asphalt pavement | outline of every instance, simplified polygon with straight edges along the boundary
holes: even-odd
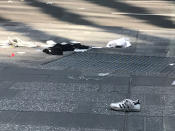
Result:
[[[129,37],[133,46],[124,49],[118,48],[109,49],[107,48],[91,49],[86,52],[64,52],[64,56],[55,56],[44,54],[41,48],[0,48],[0,131],[174,131],[175,127],[174,123],[175,119],[175,85],[171,84],[175,81],[175,44],[175,5],[174,1],[163,0],[159,1],[148,1],[92,0],[51,0],[47,1],[29,0],[0,0],[0,42],[2,43],[10,37],[17,37],[25,41],[37,42],[43,44],[48,40],[52,40],[59,42],[70,40],[75,40],[87,45],[105,47],[107,41],[123,37]],[[109,109],[110,103],[120,101],[127,98],[132,99],[139,99],[141,102],[141,112],[120,112]],[[107,75],[101,76],[102,73]],[[10,55],[14,52],[14,56]]]

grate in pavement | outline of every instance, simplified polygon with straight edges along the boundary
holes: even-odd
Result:
[[[175,60],[175,58],[166,57],[148,56],[128,55],[113,54],[95,53],[83,52],[85,53],[74,53],[74,54],[67,57],[65,57],[56,61],[44,65],[44,68],[51,69],[58,69],[62,68],[67,69],[65,68],[77,69],[87,73],[88,74],[98,73],[105,72],[124,71],[131,73],[139,72],[148,73],[168,73],[173,72],[174,68],[167,69],[170,63],[173,63]]]

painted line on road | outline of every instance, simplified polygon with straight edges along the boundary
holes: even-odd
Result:
[[[140,15],[144,16],[142,15],[149,16],[173,16],[174,18],[175,14],[171,13],[173,14],[152,14],[138,13],[123,13],[117,12],[113,12],[110,14],[119,15]]]

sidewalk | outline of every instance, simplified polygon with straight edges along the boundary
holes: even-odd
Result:
[[[152,67],[146,65],[138,64],[140,68],[136,69],[135,70],[136,64],[126,63],[128,59],[123,59],[123,69],[118,65],[119,61],[119,57],[126,57],[126,55],[107,54],[99,53],[95,55],[94,52],[89,53],[88,57],[94,55],[97,57],[91,57],[96,61],[87,60],[84,53],[73,54],[69,56],[53,62],[39,66],[28,67],[22,66],[1,64],[0,85],[0,105],[1,113],[0,126],[2,131],[9,130],[40,130],[44,131],[57,130],[83,130],[87,131],[92,130],[112,130],[121,131],[144,130],[148,131],[153,130],[162,130],[174,131],[174,103],[175,99],[174,95],[175,91],[173,86],[171,84],[175,79],[174,73],[171,71],[164,71],[168,66],[162,66],[162,69],[156,69],[162,60],[167,61],[168,59],[164,57],[159,61],[154,61],[161,59],[158,57],[144,57],[147,61],[154,59]],[[125,98],[138,99],[141,101],[141,112],[135,112],[127,113],[112,111],[109,107],[110,103],[120,101]],[[111,73],[107,76],[99,76],[98,73],[105,73],[108,71]],[[141,57],[130,55],[128,57],[135,57],[137,62],[139,62]],[[125,68],[129,64],[133,65],[133,70],[131,67]],[[151,72],[143,70],[149,68]],[[95,65],[93,65],[98,62],[101,66]],[[104,56],[100,60],[98,56]]]
[[[0,49],[0,131],[94,131],[174,131],[175,127],[174,123],[175,119],[175,89],[172,83],[175,79],[175,68],[173,64],[175,60],[174,54],[175,50],[175,40],[174,36],[175,32],[174,17],[173,9],[174,5],[174,1],[115,1],[79,0],[75,2],[75,0],[65,1],[61,0],[43,1],[36,0],[24,1],[13,0],[10,3],[5,0],[0,0],[0,42],[5,40],[9,37],[15,36],[25,41],[35,41],[44,43],[48,40],[62,41],[67,40],[76,40],[88,45],[94,46],[104,46],[108,41],[122,37],[129,37],[132,43],[131,47],[124,49],[109,49],[105,48],[97,49],[92,49],[83,53],[68,52],[62,56],[51,56],[43,53],[35,48],[20,48]],[[109,108],[110,103],[120,101],[126,98],[141,100],[141,112],[126,112],[128,113],[114,111]],[[108,76],[100,76],[99,73],[108,73]],[[26,54],[16,54],[20,51],[24,51]],[[11,53],[15,53],[15,57],[10,57]]]

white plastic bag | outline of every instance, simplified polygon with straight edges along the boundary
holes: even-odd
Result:
[[[129,38],[120,38],[120,39],[109,41],[106,46],[106,47],[110,48],[114,48],[118,47],[122,48],[126,48],[131,46],[131,43],[129,42]]]

